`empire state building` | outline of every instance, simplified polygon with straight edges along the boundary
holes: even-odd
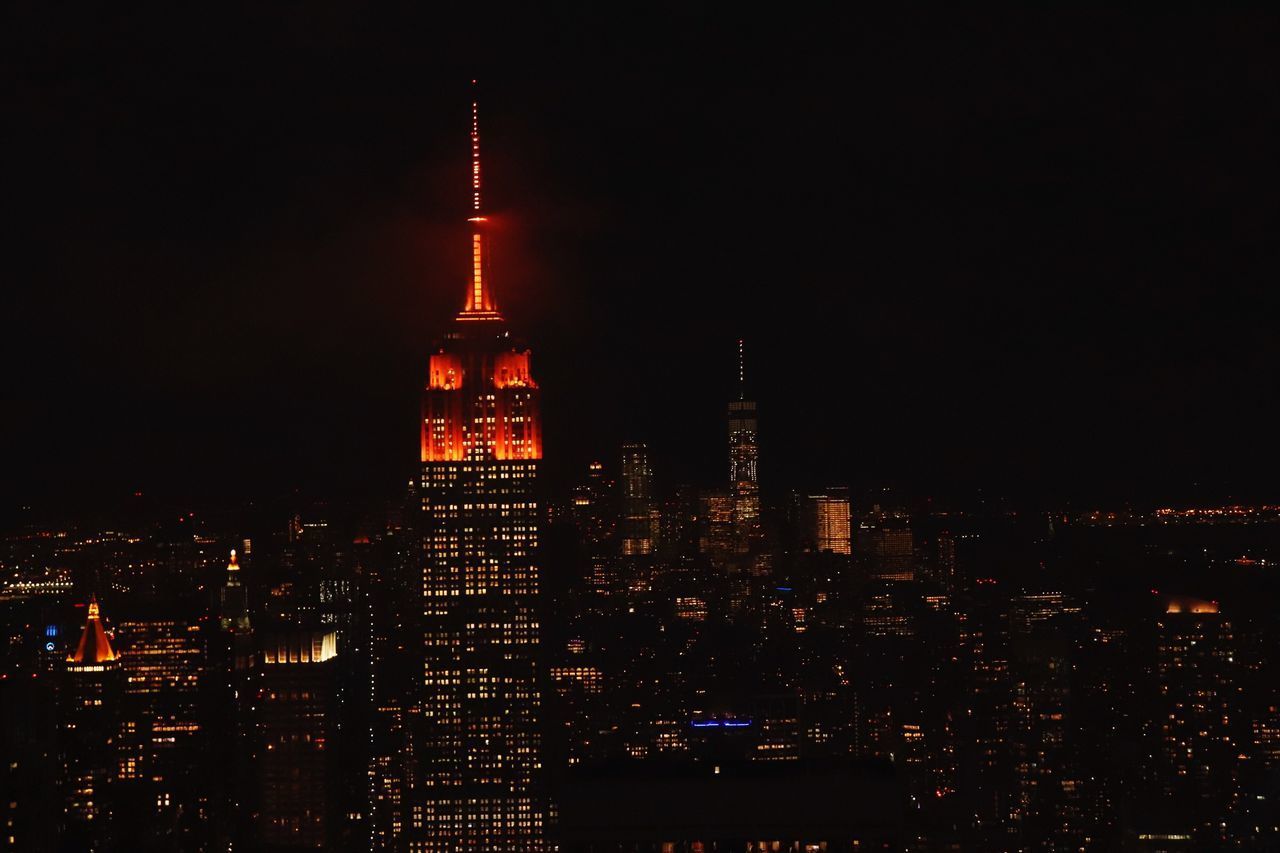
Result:
[[[412,851],[527,851],[544,849],[544,807],[540,792],[541,762],[538,677],[539,624],[538,511],[535,490],[542,451],[537,385],[530,372],[530,352],[510,338],[489,281],[487,219],[482,209],[478,122],[473,102],[471,135],[472,165],[471,266],[464,307],[431,356],[422,400],[421,437],[423,672],[420,728],[412,756],[417,769],[408,832]]]

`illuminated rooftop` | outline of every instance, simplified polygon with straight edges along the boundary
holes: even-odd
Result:
[[[1187,597],[1171,598],[1167,604],[1166,613],[1173,614],[1181,613],[1202,614],[1215,614],[1219,612],[1219,607],[1217,602],[1203,600]]]
[[[68,658],[68,662],[79,664],[97,664],[116,660],[116,656],[101,621],[99,607],[96,598],[91,598],[88,608],[88,615],[85,627],[75,653]]]
[[[263,644],[263,663],[270,665],[295,664],[313,664],[322,663],[335,657],[337,653],[336,633],[332,631],[324,632],[305,632],[293,632],[265,638]]]

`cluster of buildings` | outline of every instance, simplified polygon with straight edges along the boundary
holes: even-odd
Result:
[[[568,496],[546,500],[539,391],[527,348],[510,335],[489,282],[487,220],[481,206],[478,128],[472,119],[472,260],[464,308],[431,353],[422,391],[419,473],[400,500],[352,514],[313,505],[260,518],[171,518],[122,533],[24,529],[4,541],[0,559],[0,850],[103,850],[676,851],[1269,848],[1280,844],[1280,696],[1273,652],[1280,624],[1247,585],[1211,599],[1129,587],[1124,571],[1162,573],[1177,561],[1181,587],[1206,587],[1208,575],[1174,546],[1127,545],[1062,517],[948,514],[829,488],[783,494],[760,488],[760,433],[739,344],[739,378],[726,406],[725,479],[709,488],[664,483],[645,443],[623,443],[611,462],[593,462]],[[1231,563],[1268,590],[1267,555]]]

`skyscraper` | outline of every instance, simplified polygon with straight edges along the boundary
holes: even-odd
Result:
[[[807,547],[816,552],[829,552],[844,555],[851,555],[850,504],[847,489],[832,489],[825,493],[810,495],[806,498],[804,534]]]
[[[1198,825],[1199,834],[1207,846],[1224,845],[1222,817],[1232,811],[1237,797],[1238,763],[1241,757],[1234,697],[1238,691],[1236,642],[1232,623],[1220,612],[1217,602],[1178,597],[1168,600],[1166,611],[1156,622],[1156,679],[1162,713],[1153,720],[1151,734],[1160,745],[1160,779],[1163,795],[1177,804],[1179,816]]]
[[[856,533],[856,551],[864,562],[869,575],[874,578],[886,580],[912,580],[914,576],[914,540],[908,519],[882,514],[863,521],[858,527]]]
[[[246,844],[256,832],[250,820],[255,808],[257,786],[253,782],[253,708],[256,689],[254,634],[250,618],[247,591],[236,551],[232,549],[215,605],[218,630],[211,633],[208,651],[207,693],[212,711],[207,718],[210,741],[226,745],[221,760],[222,772],[215,774],[210,794],[213,822],[221,827],[221,834],[229,844]]]
[[[368,610],[366,652],[368,657],[369,737],[367,770],[369,850],[402,849],[410,802],[408,796],[413,779],[412,720],[416,720],[423,666],[419,654],[422,638],[416,627],[421,609],[421,540],[417,521],[422,508],[415,480],[404,496],[405,506],[397,504],[388,510],[383,529],[370,535],[366,543],[357,542],[356,559],[367,595]]]
[[[164,618],[127,618],[117,623],[116,640],[123,675],[122,730],[116,783],[122,794],[127,791],[133,819],[163,825],[171,835],[194,847],[209,815],[209,798],[202,760],[206,746],[202,733],[200,699],[205,662],[205,644],[198,619]]]
[[[333,717],[334,682],[337,647],[336,633],[296,630],[265,638],[262,651],[259,696],[259,731],[262,747],[258,764],[260,791],[260,840],[267,849],[323,848],[330,843],[333,830],[328,819],[333,791],[330,756],[336,726]]]
[[[652,553],[654,544],[653,491],[652,473],[646,445],[642,443],[627,443],[621,447],[621,553],[625,556],[647,555]]]
[[[120,663],[102,624],[98,603],[94,597],[89,603],[86,624],[75,652],[68,657],[61,730],[63,757],[64,812],[67,824],[63,839],[78,849],[99,849],[110,842],[112,803],[110,791],[115,774],[119,731]]]
[[[739,538],[745,543],[758,529],[760,511],[758,473],[758,431],[756,402],[746,399],[745,364],[744,341],[738,341],[738,399],[728,403],[729,471],[730,486],[733,492],[735,521]]]
[[[535,489],[542,454],[537,385],[530,373],[530,352],[512,340],[494,299],[488,274],[487,218],[482,209],[478,122],[474,102],[471,133],[472,161],[471,271],[464,308],[432,355],[422,405],[421,438],[423,529],[423,693],[415,759],[419,768],[409,831],[411,850],[541,850],[545,815],[538,790],[541,767],[538,676],[539,625],[538,506]]]

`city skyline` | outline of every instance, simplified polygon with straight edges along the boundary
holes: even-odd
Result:
[[[634,20],[555,9],[452,15],[325,4],[258,11],[252,25],[198,11],[103,13],[69,22],[34,7],[19,14],[15,275],[0,437],[13,452],[0,513],[0,850],[36,853],[464,853],[707,853],[1274,849],[1280,846],[1280,454],[1270,436],[1280,407],[1274,292],[1274,50],[1280,16],[1235,14],[778,12],[768,20],[675,6]]]
[[[757,397],[777,444],[798,448],[818,428],[826,455],[774,454],[762,459],[764,480],[807,489],[832,481],[1081,500],[1264,498],[1280,467],[1265,438],[1277,352],[1265,325],[1274,252],[1261,232],[1275,175],[1257,117],[1269,101],[1249,63],[1266,28],[1238,18],[1161,17],[1150,34],[1142,17],[1024,16],[991,30],[963,18],[838,20],[826,31],[792,20],[778,38],[813,45],[794,65],[761,50],[774,35],[751,26],[720,43],[711,18],[694,12],[678,37],[652,25],[623,36],[588,18],[567,27],[595,62],[589,73],[551,55],[518,75],[527,54],[494,35],[464,74],[460,46],[420,61],[389,19],[358,36],[319,22],[311,37],[369,61],[337,87],[301,35],[243,50],[240,71],[211,84],[197,67],[224,68],[216,26],[176,57],[157,44],[108,71],[120,85],[98,91],[92,56],[55,42],[48,57],[26,52],[19,151],[27,163],[12,196],[23,207],[12,309],[28,319],[5,339],[9,407],[28,416],[6,422],[6,442],[32,448],[14,471],[4,507],[56,498],[54,483],[76,477],[84,494],[118,498],[138,490],[183,499],[261,492],[393,490],[407,477],[405,418],[434,317],[451,306],[458,240],[450,212],[463,197],[450,178],[466,160],[453,128],[468,78],[481,77],[490,98],[496,224],[505,234],[497,272],[514,283],[507,304],[539,344],[550,385],[589,394],[587,441],[567,441],[570,401],[549,397],[548,478],[562,484],[618,440],[645,441],[669,459],[663,480],[714,483],[719,468],[692,453],[658,412],[632,411],[617,389],[659,383],[709,441],[721,431],[719,409],[701,383],[731,383],[733,341],[747,339]],[[185,131],[163,136],[147,99],[173,104]],[[801,344],[839,378],[794,369]],[[291,62],[318,75],[282,99]],[[645,359],[617,358],[655,333],[666,341]],[[170,62],[174,75],[134,75],[148,62]],[[91,442],[80,436],[80,410],[95,412]],[[1213,38],[1237,51],[1195,51],[1196,40]],[[92,159],[71,140],[98,139]],[[790,418],[800,400],[818,416]],[[60,90],[42,69],[59,62]],[[101,101],[116,125],[90,108]]]

